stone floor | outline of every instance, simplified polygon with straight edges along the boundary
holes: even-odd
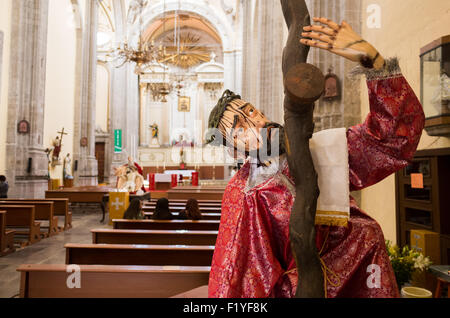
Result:
[[[100,210],[98,213],[87,213],[73,214],[72,224],[73,228],[69,230],[62,232],[55,236],[43,239],[39,242],[27,247],[19,249],[15,252],[6,256],[0,257],[0,298],[10,298],[18,295],[20,286],[20,273],[16,271],[17,267],[22,264],[65,264],[65,253],[64,244],[69,243],[92,243],[92,236],[90,230],[96,228],[111,228],[106,221],[100,224],[101,214]]]

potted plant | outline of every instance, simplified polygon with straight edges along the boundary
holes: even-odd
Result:
[[[401,248],[393,244],[387,240],[386,243],[387,250],[395,275],[398,287],[401,289],[404,285],[410,282],[414,273],[417,272],[422,272],[428,270],[431,263],[430,259],[418,251],[407,246]]]

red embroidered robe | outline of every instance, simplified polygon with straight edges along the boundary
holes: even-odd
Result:
[[[285,180],[290,178],[287,163],[280,167],[280,172],[250,189],[246,186],[250,171],[250,164],[248,161],[228,184],[223,197],[221,222],[212,263],[209,284],[209,297],[232,298],[293,297],[296,291],[297,279],[296,265],[292,255],[289,239],[289,216],[294,199]],[[364,123],[350,128],[347,132],[351,191],[359,190],[374,184],[407,165],[415,153],[424,125],[424,116],[421,104],[403,76],[399,73],[367,80],[370,102],[370,113]],[[350,219],[347,227],[316,226],[317,234],[316,240],[318,251],[327,268],[327,297],[398,297],[399,293],[394,274],[386,251],[384,236],[378,223],[358,208],[351,197]],[[375,273],[380,272],[378,287],[375,280],[369,282],[371,273]]]

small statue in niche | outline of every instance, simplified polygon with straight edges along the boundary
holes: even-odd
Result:
[[[64,179],[73,179],[72,172],[72,166],[71,161],[72,161],[70,157],[70,153],[68,153],[65,158],[64,161]]]
[[[152,129],[152,138],[158,138],[159,130],[158,126],[155,122],[154,124],[149,127]]]
[[[151,130],[152,135],[151,144],[150,146],[153,147],[158,147],[160,146],[158,137],[159,135],[159,128],[157,124],[155,122],[154,124],[149,126]]]
[[[340,98],[340,83],[339,79],[337,75],[333,74],[331,68],[328,70],[328,74],[325,77],[325,88],[324,97],[322,97],[326,100],[332,100]]]

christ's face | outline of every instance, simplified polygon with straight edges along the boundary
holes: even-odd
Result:
[[[260,162],[264,162],[268,160],[272,157],[278,156],[284,152],[284,131],[282,126],[269,120],[265,115],[254,106],[241,100],[233,100],[227,107],[221,119],[218,127],[229,148],[234,149],[233,157],[237,158],[243,155],[258,158]]]
[[[227,141],[228,144],[234,146],[234,148],[244,150],[248,152],[255,149],[259,149],[263,143],[263,139],[261,136],[261,129],[265,127],[269,122],[265,115],[257,109],[252,104],[239,101],[233,101],[227,108],[223,115],[219,128],[222,134]]]

